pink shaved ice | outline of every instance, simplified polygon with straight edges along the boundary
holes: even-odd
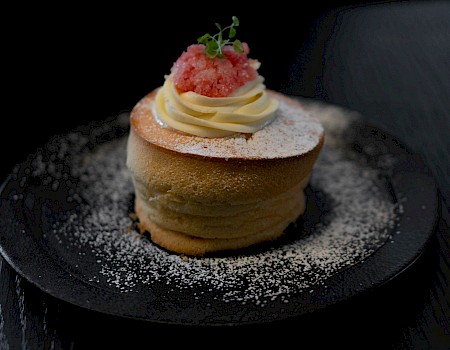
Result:
[[[192,91],[205,96],[212,97],[226,97],[231,95],[235,90],[256,78],[258,74],[252,63],[257,61],[248,58],[249,48],[247,44],[243,43],[244,53],[237,53],[231,45],[224,46],[223,53],[227,58],[209,58],[204,51],[204,45],[200,44],[194,44],[188,47],[181,55],[174,64],[171,69],[174,84],[178,91],[183,92]]]

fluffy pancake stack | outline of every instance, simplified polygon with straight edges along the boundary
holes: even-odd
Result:
[[[156,89],[140,100],[132,110],[130,118],[131,125],[127,151],[127,165],[131,172],[135,190],[135,208],[141,231],[148,231],[153,242],[170,251],[186,255],[201,256],[213,252],[236,250],[279,238],[289,224],[297,220],[305,211],[304,189],[307,185],[314,164],[322,147],[324,134],[321,124],[305,111],[297,100],[266,89],[261,81],[250,88],[247,83],[227,101],[227,97],[206,96],[207,102],[213,100],[212,106],[205,107],[205,96],[181,91],[173,83],[176,72],[172,72],[165,86]],[[201,129],[201,133],[211,130],[216,134],[216,126],[227,128],[225,136],[213,137],[195,135],[186,131]],[[235,102],[236,96],[244,96],[246,101]],[[252,132],[238,132],[239,128],[245,131],[255,127]],[[226,101],[223,107],[217,107],[222,101]]]

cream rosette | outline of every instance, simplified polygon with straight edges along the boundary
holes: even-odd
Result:
[[[166,77],[164,85],[159,89],[156,96],[153,113],[160,124],[191,135],[212,138],[230,136],[237,133],[254,133],[269,124],[275,117],[278,106],[278,101],[270,96],[266,90],[263,77],[259,76],[254,80],[245,84],[228,97],[207,97],[191,91],[180,93],[173,84],[172,75]]]

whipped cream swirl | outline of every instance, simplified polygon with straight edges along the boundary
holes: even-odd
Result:
[[[153,109],[153,113],[160,124],[191,135],[213,138],[230,136],[236,133],[254,133],[270,123],[275,117],[275,112],[278,107],[278,101],[270,96],[266,91],[263,77],[259,76],[254,80],[245,84],[228,97],[207,97],[191,91],[179,93],[173,83],[172,75],[166,76],[164,85],[158,90]]]

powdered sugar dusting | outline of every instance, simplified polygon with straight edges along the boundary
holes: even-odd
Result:
[[[241,134],[224,138],[206,138],[187,135],[176,132],[172,132],[167,129],[162,128],[152,115],[153,99],[150,95],[143,98],[135,107],[133,112],[141,127],[141,136],[160,146],[177,152],[209,157],[259,159],[272,159],[299,156],[312,150],[317,146],[323,133],[323,128],[320,122],[308,112],[295,100],[286,100],[287,96],[274,95],[280,99],[279,108],[276,112],[276,118],[268,125],[250,136]]]
[[[388,240],[402,210],[391,196],[378,169],[366,164],[363,158],[355,159],[351,157],[333,141],[338,135],[330,132],[330,142],[325,145],[318,159],[311,178],[310,205],[316,206],[321,214],[318,219],[308,215],[314,211],[312,207],[308,208],[305,219],[295,230],[303,233],[294,239],[251,254],[239,254],[231,256],[195,258],[176,255],[159,248],[136,230],[132,216],[133,188],[130,175],[126,167],[126,135],[97,145],[91,149],[80,146],[72,148],[85,151],[70,155],[70,148],[65,147],[64,161],[70,164],[70,179],[74,179],[67,194],[67,200],[78,204],[73,209],[59,214],[43,237],[51,249],[69,251],[74,255],[67,269],[94,284],[106,285],[120,292],[133,293],[149,289],[159,283],[169,286],[172,291],[183,291],[200,299],[202,291],[212,291],[215,298],[225,302],[253,303],[264,306],[276,299],[288,303],[292,295],[300,292],[311,291],[317,286],[326,284],[329,277],[350,266],[362,262]],[[51,160],[45,163],[39,162],[40,175],[53,178]],[[61,138],[61,144],[67,143],[67,138]],[[81,136],[80,143],[87,143]]]

